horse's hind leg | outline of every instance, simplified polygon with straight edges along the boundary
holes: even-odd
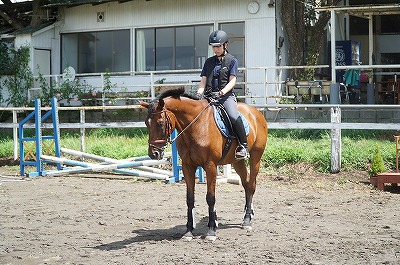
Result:
[[[237,163],[233,164],[235,170],[241,178],[241,181],[245,191],[245,213],[244,218],[242,224],[242,228],[252,230],[251,221],[254,215],[253,205],[252,204],[253,198],[256,188],[256,177],[258,173],[260,164],[260,160],[255,159],[252,155],[249,161],[250,167],[250,175],[248,172],[244,160],[239,160]]]

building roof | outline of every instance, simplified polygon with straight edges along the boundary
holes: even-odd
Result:
[[[54,0],[49,3],[50,4],[45,5],[46,7],[63,6],[75,6],[87,4],[97,5],[110,2],[117,2],[121,3],[131,1],[133,0]]]
[[[54,23],[55,22],[48,22],[39,25],[33,26],[28,26],[22,29],[14,31],[15,32],[9,33],[12,35],[31,34],[40,30]]]

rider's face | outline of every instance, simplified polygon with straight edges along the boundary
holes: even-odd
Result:
[[[218,56],[219,56],[223,55],[224,51],[224,46],[222,45],[218,45],[220,46],[212,46],[213,53]]]

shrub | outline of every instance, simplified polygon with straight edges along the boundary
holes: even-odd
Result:
[[[373,154],[371,163],[367,171],[371,177],[378,176],[376,175],[385,171],[385,168],[383,163],[383,159],[381,153],[381,151],[378,145],[376,145],[375,150]]]

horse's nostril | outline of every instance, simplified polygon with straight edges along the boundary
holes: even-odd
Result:
[[[158,159],[159,159],[159,155],[160,155],[158,151],[153,151],[152,156],[153,154],[153,158]]]

